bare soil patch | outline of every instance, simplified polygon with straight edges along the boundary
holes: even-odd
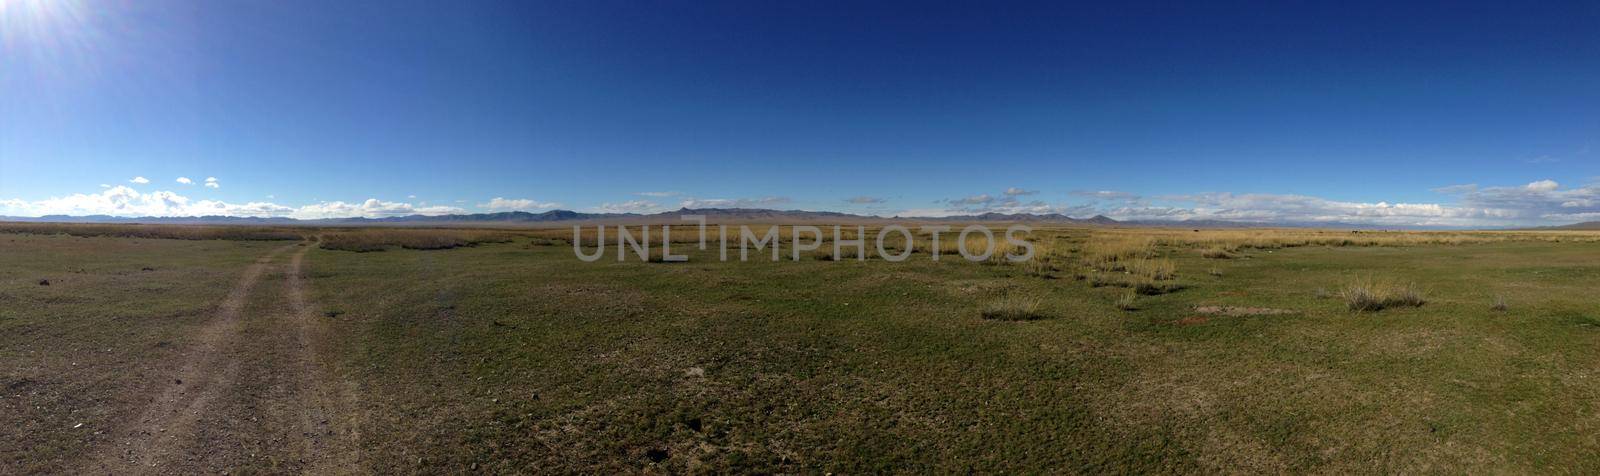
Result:
[[[1251,316],[1283,315],[1296,313],[1300,311],[1284,309],[1258,307],[1215,306],[1197,306],[1194,311],[1203,314],[1228,316],[1232,317]]]

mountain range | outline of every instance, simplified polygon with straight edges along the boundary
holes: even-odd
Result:
[[[562,225],[637,224],[685,224],[680,215],[704,215],[709,223],[785,223],[854,225],[890,222],[941,223],[1002,222],[1112,226],[1158,226],[1208,228],[1289,227],[1377,229],[1396,228],[1375,225],[1331,222],[1242,222],[1215,220],[1117,220],[1101,215],[1085,218],[1075,218],[1061,214],[995,213],[938,217],[913,217],[862,215],[836,212],[742,208],[684,208],[679,210],[652,214],[620,213],[589,213],[566,210],[554,210],[536,213],[522,211],[464,214],[310,219],[215,216],[180,217],[121,217],[105,215],[74,216],[64,215],[49,215],[38,217],[0,217],[0,221],[29,222],[265,225],[352,226],[457,226],[532,227]],[[1600,229],[1600,221],[1552,228],[1565,229]]]

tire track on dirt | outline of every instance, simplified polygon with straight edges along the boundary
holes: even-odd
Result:
[[[175,460],[194,431],[195,424],[203,410],[230,388],[238,373],[238,361],[225,359],[224,349],[237,338],[242,312],[252,289],[274,258],[299,244],[293,244],[274,249],[247,267],[238,281],[220,304],[216,314],[196,332],[197,343],[184,356],[179,370],[173,381],[140,416],[139,420],[123,428],[124,436],[108,446],[100,449],[91,460],[92,468],[109,473],[123,473],[132,470],[150,470]]]
[[[302,451],[305,458],[310,464],[309,472],[317,474],[350,474],[360,472],[359,425],[361,420],[356,412],[357,392],[354,383],[337,378],[329,361],[317,351],[319,345],[326,342],[325,328],[318,324],[318,307],[307,298],[307,287],[303,264],[305,255],[320,242],[320,236],[316,241],[295,253],[291,259],[286,281],[289,304],[293,311],[299,347],[300,384],[298,393],[302,401],[300,417],[306,437]]]

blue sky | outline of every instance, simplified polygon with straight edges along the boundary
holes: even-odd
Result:
[[[1150,218],[1484,226],[1600,220],[1600,87],[1600,3],[1349,3],[1171,4],[760,2],[381,2],[0,0],[0,214],[241,215],[313,217],[514,210],[659,211],[686,206],[735,206],[924,215],[993,211]]]

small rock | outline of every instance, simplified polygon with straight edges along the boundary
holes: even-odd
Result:
[[[49,280],[45,279],[43,279],[39,281],[39,285],[44,286],[48,286],[51,284]]]
[[[82,423],[78,423],[72,427],[74,428],[72,429],[77,429],[82,427],[85,425]]]
[[[174,384],[178,385],[182,385],[183,381],[180,379],[174,379]]]

